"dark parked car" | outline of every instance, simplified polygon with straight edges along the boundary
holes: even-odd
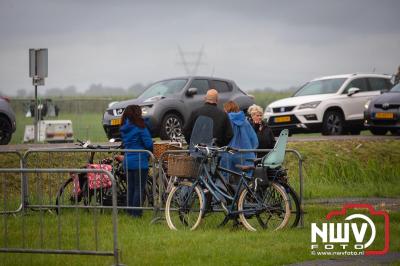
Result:
[[[365,109],[364,113],[365,121],[365,126],[375,135],[385,135],[389,131],[395,135],[400,135],[400,84],[398,84],[389,91],[369,101],[365,105]]]
[[[0,96],[0,145],[6,145],[10,142],[12,134],[15,132],[16,128],[16,123],[15,114],[11,107],[9,102],[10,102],[9,98],[2,96]]]
[[[138,98],[120,102],[114,104],[105,111],[103,118],[103,126],[108,138],[115,138],[119,136],[119,128],[121,121],[121,117],[125,107],[129,105],[135,104],[142,107],[143,118],[148,119],[151,133],[155,137],[159,137],[164,140],[181,135],[181,130],[193,111],[203,105],[204,101],[204,96],[209,88],[215,88],[219,93],[219,107],[221,108],[224,103],[230,100],[237,102],[242,110],[247,110],[248,107],[254,103],[254,99],[238,88],[234,81],[214,77],[192,76],[188,76],[163,80],[155,83],[148,87]]]

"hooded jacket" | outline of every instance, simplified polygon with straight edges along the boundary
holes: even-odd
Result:
[[[233,131],[233,137],[230,142],[228,146],[233,147],[239,149],[256,149],[258,146],[258,141],[257,136],[253,128],[248,121],[242,111],[236,113],[232,112],[228,114],[232,125]],[[248,152],[246,153],[238,153],[232,154],[226,153],[221,155],[221,166],[233,170],[231,171],[239,172],[242,171],[235,166],[237,165],[254,165],[254,163],[245,159],[251,159],[256,157],[254,152]],[[223,174],[227,179],[228,175]]]
[[[256,134],[253,128],[246,118],[243,112],[242,111],[238,112],[232,112],[228,114],[232,125],[233,131],[233,137],[230,142],[229,146],[240,149],[256,149],[258,146],[258,139]]]
[[[153,142],[150,134],[148,128],[141,128],[132,123],[128,120],[120,127],[121,136],[125,149],[130,149],[153,150]],[[124,157],[124,165],[125,169],[131,170],[140,169],[148,169],[148,159],[149,155],[146,153],[138,153],[126,153]]]

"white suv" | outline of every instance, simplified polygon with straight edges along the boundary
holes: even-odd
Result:
[[[279,100],[268,105],[265,111],[264,116],[271,128],[276,132],[286,128],[290,129],[290,133],[307,132],[320,132],[325,135],[337,135],[349,133],[358,135],[363,127],[363,116],[364,106],[366,102],[375,96],[380,95],[382,91],[389,90],[392,86],[389,75],[369,74],[347,74],[317,78],[303,85],[292,97]]]

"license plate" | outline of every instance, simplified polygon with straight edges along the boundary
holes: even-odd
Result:
[[[379,112],[375,114],[375,118],[382,119],[392,119],[394,118],[394,114],[393,113],[389,113]]]
[[[119,119],[112,119],[111,121],[111,125],[120,125],[121,123],[121,118],[117,118]]]
[[[291,121],[291,117],[289,116],[283,116],[281,117],[275,117],[274,119],[275,123],[291,122],[289,121]]]
[[[55,135],[53,136],[58,137],[65,137],[65,132],[58,132],[53,134]]]

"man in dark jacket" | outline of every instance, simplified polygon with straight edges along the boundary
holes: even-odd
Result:
[[[233,136],[233,132],[231,124],[228,115],[223,111],[217,107],[218,97],[218,92],[214,89],[209,89],[205,97],[205,104],[201,107],[193,112],[191,116],[185,126],[183,132],[186,140],[189,144],[193,128],[197,118],[200,116],[205,116],[210,117],[213,121],[213,136],[216,140],[216,146],[225,146],[229,143]]]

